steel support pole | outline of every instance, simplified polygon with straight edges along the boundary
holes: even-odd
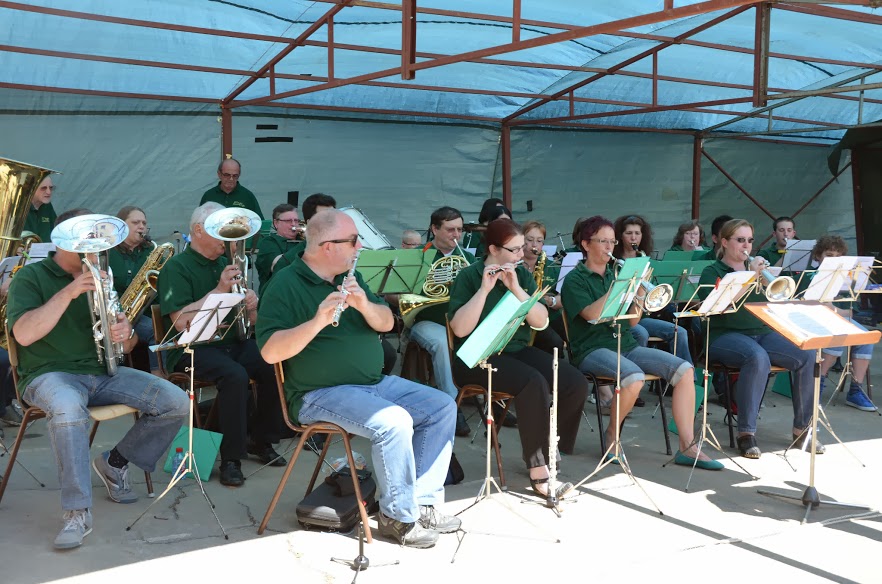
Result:
[[[510,134],[511,128],[507,125],[502,125],[501,130],[501,155],[502,175],[503,201],[506,207],[511,209],[512,205],[512,180],[511,157],[511,147]]]
[[[695,220],[700,219],[700,203],[701,181],[701,167],[703,140],[697,132],[694,137],[693,146],[692,175],[692,190],[691,217]]]

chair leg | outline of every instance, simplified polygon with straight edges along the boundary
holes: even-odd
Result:
[[[735,448],[734,422],[732,409],[731,406],[733,397],[732,393],[730,369],[724,368],[725,383],[724,384],[724,397],[726,413],[726,420],[730,441],[730,448]]]
[[[505,490],[506,484],[502,461],[501,450],[498,438],[498,426],[494,420],[492,427],[492,443],[495,453],[498,471],[500,478],[500,487]],[[510,402],[506,401],[502,414],[503,420],[508,412],[510,406]]]
[[[603,456],[606,452],[607,447],[605,437],[605,432],[603,422],[601,399],[599,392],[599,387],[596,378],[591,377],[592,381],[595,398],[596,412],[600,445],[601,456]]]
[[[305,443],[305,434],[302,435],[292,456],[289,460],[288,464],[266,512],[257,532],[259,536],[264,532],[271,516],[274,511],[296,462],[302,450]]]
[[[96,435],[98,427],[100,422],[96,420],[95,420],[90,431],[89,438],[89,446],[91,447],[93,443],[95,435]]]
[[[659,406],[661,414],[664,438],[666,447],[666,454],[670,456],[672,453],[670,436],[668,426],[666,411],[663,399],[667,389],[668,385],[662,386],[662,382],[660,379],[652,382],[656,385],[657,393],[659,397]]]
[[[28,408],[24,413],[23,419],[18,431],[16,439],[12,449],[6,471],[3,475],[0,484],[0,501],[1,503],[14,465],[15,464],[18,452],[25,433],[30,422],[45,417],[45,414],[40,410],[35,410],[35,408]]]

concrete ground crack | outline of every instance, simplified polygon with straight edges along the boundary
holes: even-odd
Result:
[[[240,505],[245,508],[247,517],[251,523],[251,527],[259,525],[258,524],[256,519],[253,515],[250,509],[250,506],[243,503],[240,500],[239,503]]]
[[[182,500],[188,497],[188,496],[182,487],[177,487],[177,493],[173,502],[169,507],[173,514],[175,519],[181,519],[177,509]]]

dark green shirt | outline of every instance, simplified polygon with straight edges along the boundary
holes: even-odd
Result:
[[[710,321],[710,343],[723,334],[730,332],[735,332],[750,336],[768,333],[772,331],[755,316],[742,306],[739,310],[733,313],[711,316]],[[703,270],[698,285],[716,284],[729,273],[736,271],[718,259],[714,264],[709,265]],[[754,291],[748,295],[744,302],[766,302],[767,300],[764,295]],[[704,300],[710,292],[710,288],[698,288],[698,296]]]
[[[114,288],[120,297],[122,296],[149,256],[152,251],[152,245],[140,245],[131,251],[123,248],[123,245],[118,245],[108,251],[108,257],[109,265],[113,273]]]
[[[19,346],[19,387],[22,391],[37,377],[49,372],[60,372],[76,374],[106,375],[106,366],[99,363],[92,333],[92,319],[86,293],[82,293],[71,302],[53,329],[44,337],[28,346]],[[19,318],[26,313],[42,306],[75,279],[57,264],[51,256],[41,261],[22,268],[11,281],[7,309],[8,324],[11,331]]]
[[[693,257],[693,261],[717,261],[718,259],[715,248],[711,247],[705,255],[697,257]]]
[[[415,317],[415,322],[426,321],[434,322],[446,327],[446,322],[447,306],[443,303],[433,305],[421,310]],[[455,248],[450,255],[455,255],[463,257],[471,264],[475,263],[476,259],[474,255],[467,251]],[[435,250],[434,258],[431,263],[433,263],[446,256],[439,250],[433,246],[423,253],[430,253]],[[416,294],[422,294],[421,290]]]
[[[454,281],[451,291],[451,297],[448,309],[448,318],[452,320],[456,312],[471,299],[480,288],[485,266],[484,259],[479,259],[473,264],[462,270]],[[478,324],[483,321],[505,294],[508,290],[501,280],[497,280],[494,287],[488,295],[482,309]],[[531,337],[531,328],[524,323],[504,348],[503,353],[516,352],[529,345]],[[531,274],[521,265],[516,268],[519,285],[531,296],[537,289],[535,282]],[[455,339],[455,348],[458,349],[469,337]]]
[[[266,289],[266,285],[272,277],[276,273],[286,266],[291,265],[296,257],[301,254],[305,247],[305,241],[288,240],[275,233],[260,239],[259,244],[259,250],[255,261],[260,284],[259,292],[262,295]],[[282,256],[273,267],[273,261],[278,255]]]
[[[378,333],[369,326],[360,312],[351,307],[342,312],[338,327],[327,326],[299,353],[283,362],[285,393],[291,419],[297,421],[304,394],[317,389],[342,385],[374,385],[382,379],[383,351]],[[332,283],[320,278],[299,256],[291,266],[277,273],[266,293],[260,300],[256,331],[257,344],[261,349],[275,332],[296,327],[312,319],[315,315],[318,305],[341,284],[346,274],[338,274]],[[377,304],[386,304],[371,292],[357,271],[356,280],[370,301]]]
[[[784,249],[779,250],[777,246],[777,240],[773,239],[772,243],[767,247],[760,250],[757,255],[763,258],[773,266],[777,264],[783,258]]]
[[[220,186],[220,181],[218,185],[210,189],[204,193],[199,204],[200,206],[208,202],[216,202],[226,207],[237,207],[249,209],[264,219],[258,201],[253,193],[238,183],[232,192],[228,194],[223,191]]]
[[[682,246],[683,245],[674,245],[667,251],[685,251]]]
[[[565,277],[561,295],[567,320],[569,338],[574,358],[574,365],[578,366],[586,356],[596,349],[605,348],[617,352],[618,342],[615,336],[615,328],[609,323],[591,324],[579,315],[586,307],[594,303],[607,292],[615,280],[615,273],[612,267],[608,265],[603,276],[587,268],[583,262],[581,262]],[[631,319],[623,319],[618,321],[621,325],[621,351],[627,352],[637,347],[637,343],[631,332]]]
[[[161,312],[167,333],[173,330],[173,324],[169,315],[200,299],[216,288],[223,270],[228,264],[227,258],[223,255],[214,260],[210,260],[188,246],[184,251],[172,257],[164,266],[160,273],[158,284],[158,295]],[[182,348],[165,351],[166,366],[169,371],[173,370],[184,352]],[[235,344],[238,340],[234,329],[225,334],[223,340],[210,343],[214,345]],[[233,309],[225,318],[224,323],[233,323],[237,310]],[[218,333],[224,335],[223,330]]]
[[[51,203],[41,205],[38,210],[31,204],[29,210],[24,226],[23,230],[32,232],[40,237],[41,242],[46,243],[50,242],[51,231],[54,227],[57,216]]]

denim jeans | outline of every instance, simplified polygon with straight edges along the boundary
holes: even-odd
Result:
[[[372,446],[371,456],[380,493],[380,508],[385,515],[404,523],[413,523],[420,518],[419,505],[438,505],[444,502],[444,482],[447,475],[454,439],[456,404],[450,397],[434,389],[394,376],[385,376],[375,385],[342,385],[314,390],[304,396],[298,420],[303,424],[325,421],[337,424],[350,433],[370,439]]]
[[[453,399],[456,400],[458,392],[453,380],[448,345],[446,327],[431,321],[421,321],[414,324],[410,331],[410,338],[431,355],[434,375],[438,388]]]
[[[851,347],[850,354],[851,358],[870,360],[873,354],[873,345],[856,345]],[[845,353],[845,347],[833,347],[822,349],[822,354],[831,356],[840,357]],[[851,323],[858,327],[862,330],[866,331],[867,329],[853,319],[849,319]]]
[[[729,367],[740,369],[735,396],[738,407],[738,432],[743,433],[755,433],[759,408],[767,385],[771,364],[790,370],[793,383],[792,399],[794,412],[793,427],[799,429],[806,428],[811,422],[813,404],[815,351],[799,349],[776,331],[762,335],[749,336],[738,333],[726,333],[717,338],[710,346],[709,357],[712,362],[719,362]]]
[[[154,338],[154,331],[152,318],[146,315],[141,315],[133,327],[139,339],[139,342],[149,345],[156,344]],[[158,358],[156,352],[148,350],[149,365],[151,370],[158,370]]]
[[[648,344],[649,337],[657,337],[662,339],[668,346],[670,350],[673,354],[675,332],[675,328],[674,324],[664,320],[653,318],[642,318],[637,325],[632,327],[632,334],[640,346],[646,347]],[[692,364],[692,357],[689,350],[688,336],[686,330],[682,327],[676,327],[676,356],[681,358]]]
[[[0,347],[0,416],[4,415],[6,408],[12,400],[16,397],[14,385],[12,379],[11,367],[8,352]]]
[[[51,445],[55,456],[61,488],[63,510],[92,508],[92,489],[89,453],[89,434],[90,420],[87,407],[117,404],[123,404],[138,409],[142,415],[116,446],[119,453],[142,470],[152,472],[158,459],[164,455],[188,414],[189,404],[186,393],[171,383],[149,373],[121,366],[115,376],[99,375],[87,375],[53,372],[40,375],[26,389],[22,397],[26,403],[35,405],[46,412]]]
[[[620,363],[621,387],[625,387],[631,384],[645,379],[644,373],[655,375],[669,382],[672,386],[677,384],[683,376],[692,368],[692,364],[665,351],[643,347],[637,347],[622,354]],[[601,348],[593,351],[587,355],[579,365],[579,370],[601,377],[616,378],[617,372],[617,353],[609,349]]]

